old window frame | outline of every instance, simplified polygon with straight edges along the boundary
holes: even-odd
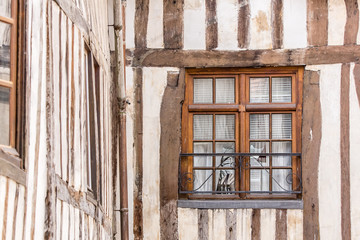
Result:
[[[23,146],[24,140],[24,126],[25,122],[24,118],[26,109],[24,108],[25,94],[24,67],[25,66],[24,61],[25,40],[24,33],[25,13],[23,0],[11,0],[11,16],[0,16],[0,22],[12,25],[11,26],[10,41],[10,80],[0,79],[0,87],[2,87],[10,89],[9,108],[9,145],[0,145],[0,160],[4,160],[20,168],[24,168],[26,163],[20,158],[24,156],[25,150]]]
[[[97,200],[102,201],[101,192],[101,175],[100,150],[101,148],[100,133],[100,70],[101,72],[100,66],[92,53],[85,42],[84,58],[85,86],[86,94],[87,130],[87,162],[86,160],[87,168],[87,187],[88,193],[90,197]]]
[[[183,182],[185,178],[189,182],[180,194],[180,198],[185,197],[192,199],[297,199],[301,198],[301,189],[297,193],[269,194],[258,194],[250,193],[250,189],[249,184],[250,180],[249,173],[249,168],[243,165],[247,163],[247,161],[242,161],[241,173],[239,168],[235,168],[236,174],[236,191],[242,192],[237,194],[197,194],[191,193],[193,186],[193,156],[193,141],[192,137],[193,127],[193,114],[235,114],[235,153],[249,153],[249,118],[250,114],[263,113],[292,113],[292,154],[295,154],[291,157],[293,163],[291,167],[293,174],[292,181],[292,185],[301,188],[301,154],[299,158],[295,155],[301,152],[301,132],[302,110],[302,88],[304,67],[275,67],[273,68],[224,68],[190,69],[186,69],[185,80],[186,87],[185,94],[185,99],[182,111],[182,153],[190,155],[185,157],[185,161],[180,156],[179,169],[179,189],[184,187]],[[292,76],[292,99],[291,103],[250,103],[249,98],[249,77],[268,76],[273,77]],[[193,78],[213,78],[213,99],[215,98],[215,92],[214,83],[216,77],[228,77],[230,76],[235,78],[235,102],[226,104],[218,104],[213,100],[213,104],[197,104],[193,102]],[[271,79],[269,83],[271,95]],[[212,140],[215,141],[214,135]],[[271,138],[269,144],[271,145]]]

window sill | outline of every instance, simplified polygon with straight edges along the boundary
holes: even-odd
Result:
[[[211,209],[244,209],[248,208],[255,209],[303,209],[303,200],[178,200],[178,207],[183,208]]]
[[[10,178],[10,179],[15,181],[20,184],[26,186],[26,175],[25,171],[20,168],[20,165],[21,159],[19,158],[11,152],[7,151],[10,148],[5,148],[2,146],[0,146],[0,175]]]

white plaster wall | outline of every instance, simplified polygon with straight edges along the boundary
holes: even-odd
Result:
[[[250,42],[249,49],[267,49],[272,48],[272,38],[271,31],[272,33],[271,24],[271,0],[253,0],[249,2],[250,8]]]
[[[303,210],[295,210],[290,209],[288,210],[287,211],[287,239],[290,240],[299,240],[303,239]]]
[[[343,45],[344,41],[344,34],[346,21],[347,17],[346,8],[344,0],[329,0],[328,3],[328,45]]]
[[[218,30],[218,50],[238,50],[237,32],[238,34],[238,10],[239,12],[238,0],[222,0],[217,2],[217,8]]]
[[[143,68],[143,225],[144,239],[160,239],[160,173],[159,169],[160,149],[160,137],[161,133],[160,122],[160,111],[162,99],[167,82],[167,71],[175,71],[179,69],[167,68]]]
[[[360,144],[360,130],[359,126],[360,120],[360,115],[359,100],[357,95],[356,90],[354,79],[353,68],[354,70],[354,64],[351,64],[350,79],[350,197],[351,219],[351,239],[360,239],[360,209],[359,205],[360,201],[360,191],[359,193],[360,185],[360,176],[359,172],[360,166],[359,154]]]
[[[195,49],[202,50],[206,48],[205,35],[206,30],[205,21],[205,0],[184,0],[184,50]]]
[[[283,46],[285,49],[290,48],[303,48],[307,46],[307,7],[306,0],[288,0],[283,2]]]
[[[128,170],[127,174],[128,178],[128,207],[130,210],[128,214],[129,218],[129,229],[132,229],[134,222],[133,216],[133,212],[134,206],[133,207],[134,177],[135,165],[134,136],[133,132],[134,130],[134,108],[135,104],[134,95],[134,83],[133,85],[134,77],[133,68],[129,67],[126,67],[126,95],[131,104],[127,106],[126,117],[126,125],[127,147],[127,162]],[[133,231],[129,231],[129,239],[132,240],[134,239],[134,235]]]
[[[320,71],[320,97],[322,120],[322,136],[320,148],[319,165],[318,175],[319,213],[320,236],[324,239],[331,240],[341,239],[341,193],[340,156],[340,92],[341,70],[341,64],[335,64],[331,65],[307,66],[306,69]]]
[[[126,8],[125,12],[126,24],[125,32],[126,30],[126,47],[129,48],[135,48],[135,33],[134,29],[135,15],[135,0],[130,0],[132,1],[126,1]]]
[[[236,236],[240,239],[251,239],[251,229],[252,213],[252,209],[237,209],[237,229]]]
[[[213,229],[214,230],[210,233],[213,234],[208,238],[215,240],[225,240],[226,238],[226,210],[222,209],[215,209],[211,211],[213,211],[213,215],[212,219],[213,221],[209,223],[209,228]]]
[[[29,68],[31,78],[28,79],[30,90],[28,115],[29,113],[28,132],[28,173],[27,178],[26,217],[25,233],[31,233],[31,228],[34,224],[34,239],[42,239],[43,237],[45,210],[46,178],[46,136],[45,134],[46,128],[39,126],[46,126],[45,117],[45,106],[46,72],[46,30],[45,11],[40,11],[46,8],[46,2],[30,2],[28,8],[28,24],[37,27],[36,31],[32,31],[31,27],[28,28],[28,44],[27,48],[29,51],[29,66],[39,66],[37,67]],[[36,135],[36,131],[40,131],[39,146],[39,156],[35,160]],[[32,221],[32,212],[35,211],[35,222]],[[26,239],[30,239],[31,234],[25,234]],[[38,84],[40,80],[42,84],[40,89]],[[39,161],[35,170],[35,161]],[[38,188],[33,188],[36,182]],[[37,175],[34,174],[36,169]],[[36,201],[36,205],[32,204]],[[38,119],[38,114],[41,119]],[[41,104],[38,105],[39,100]]]
[[[275,240],[275,236],[276,224],[275,226],[276,220],[276,209],[261,209],[260,220],[260,224],[261,228],[260,229],[260,236],[262,240]]]
[[[149,0],[149,13],[148,18],[147,39],[147,47],[150,48],[162,48],[164,47],[163,40],[163,0]]]
[[[197,240],[198,236],[198,216],[197,209],[178,208],[178,224],[179,240]]]

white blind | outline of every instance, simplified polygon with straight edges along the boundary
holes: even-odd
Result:
[[[217,142],[215,143],[216,153],[234,153],[235,147],[235,146],[234,142]],[[219,166],[221,162],[223,162],[223,166],[226,167],[233,167],[234,159],[233,157],[225,156],[217,156],[216,159],[216,166]]]
[[[212,170],[194,170],[193,172],[194,184],[194,188],[192,189],[199,191],[212,191],[212,188],[213,176],[209,176],[212,174]]]
[[[272,152],[275,153],[291,153],[292,150],[291,141],[285,141],[283,142],[272,142]],[[291,166],[291,156],[273,156],[272,161],[272,165],[275,166]]]
[[[213,116],[211,115],[194,115],[193,118],[193,126],[194,134],[193,139],[196,140],[212,140],[213,138],[213,129],[212,131],[213,125]]]
[[[269,191],[269,175],[267,171],[265,170],[252,169],[251,171],[250,169],[250,191]]]
[[[291,77],[273,77],[272,80],[272,102],[276,103],[277,102],[291,102],[291,87],[292,89],[291,82]]]
[[[1,58],[0,65],[0,79],[3,80],[10,81],[10,51],[11,31],[11,25],[0,21],[0,54]]]
[[[250,102],[253,103],[268,103],[269,101],[269,78],[250,78]]]
[[[269,114],[251,114],[250,117],[250,139],[269,139]]]
[[[292,189],[291,185],[292,177],[291,173],[291,169],[273,169],[272,174],[272,190],[275,191],[288,191]]]
[[[194,79],[194,103],[200,104],[203,103],[213,103],[213,80],[210,78],[204,79],[206,78],[202,79],[198,78],[200,79]]]
[[[234,78],[216,78],[216,103],[234,103],[235,101],[235,83]]]
[[[235,131],[235,116],[233,115],[216,115],[215,117],[216,139],[219,140],[232,140],[234,139]]]
[[[292,120],[291,114],[272,114],[272,139],[291,139],[292,133],[292,124],[291,120]]]
[[[250,153],[269,153],[269,142],[250,142]],[[259,156],[251,156],[250,159],[250,165],[253,166],[269,166],[269,156],[263,157],[262,158],[260,154]]]
[[[0,136],[0,144],[3,145],[8,145],[10,144],[9,139],[10,141],[9,130],[9,113],[10,109],[9,105],[10,97],[10,89],[2,87],[0,87]]]
[[[212,147],[212,142],[195,142],[194,145],[194,153],[211,153],[213,152]],[[194,161],[193,166],[196,167],[212,167],[212,157],[210,156],[194,156]]]

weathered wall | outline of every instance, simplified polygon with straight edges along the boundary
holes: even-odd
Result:
[[[16,169],[1,159],[0,184],[0,239],[113,239],[112,223],[114,207],[113,202],[113,173],[112,117],[111,94],[112,80],[110,72],[110,56],[108,32],[108,17],[107,0],[95,1],[42,0],[44,1],[26,1],[26,85],[25,128],[25,154],[21,157],[25,164],[25,170]],[[87,155],[89,143],[87,137],[87,109],[85,73],[85,44],[100,65],[99,94],[99,112],[96,113],[99,120],[99,166],[101,178],[101,203],[89,196],[87,186]]]
[[[357,1],[269,0],[265,1],[221,0],[185,0],[168,2],[159,0],[136,0],[127,2],[126,15],[126,31],[128,70],[133,72],[134,95],[134,108],[132,122],[134,136],[129,135],[129,141],[136,143],[130,147],[136,155],[134,159],[134,239],[321,239],[355,239],[359,237],[359,212],[356,207],[359,196],[356,190],[360,177],[356,170],[358,166],[356,157],[360,144],[355,124],[359,121],[360,69],[357,62],[360,55],[359,36],[359,7]],[[303,172],[303,210],[257,209],[192,209],[176,207],[177,191],[173,184],[177,179],[177,165],[181,135],[178,130],[180,126],[183,92],[181,72],[187,67],[248,67],[276,66],[305,66],[304,83],[302,142]],[[174,78],[171,67],[177,71]],[[162,100],[160,111],[159,104]]]

